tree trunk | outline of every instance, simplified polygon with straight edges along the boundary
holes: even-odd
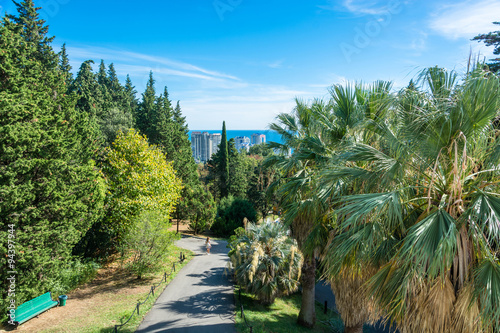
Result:
[[[345,333],[363,333],[363,324],[358,324],[360,325],[349,327],[345,327]]]
[[[301,278],[302,294],[302,299],[301,308],[298,317],[298,324],[302,326],[309,327],[313,327],[316,321],[315,308],[315,276],[316,264],[314,258],[306,258],[303,265],[302,270]]]
[[[177,230],[176,232],[178,235],[179,231],[179,218],[177,218]]]

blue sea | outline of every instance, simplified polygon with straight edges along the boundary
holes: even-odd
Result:
[[[277,132],[270,130],[226,130],[228,140],[240,136],[245,136],[251,139],[251,134],[258,133],[266,135],[266,143],[271,141],[281,143],[281,136]],[[188,134],[191,141],[191,132],[196,132],[221,133],[221,130],[190,130]]]

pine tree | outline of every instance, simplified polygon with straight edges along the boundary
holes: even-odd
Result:
[[[475,40],[479,42],[483,42],[487,46],[494,46],[493,54],[497,56],[500,55],[500,31],[496,31],[490,32],[486,34],[481,34],[476,36],[471,40]],[[492,62],[488,64],[490,70],[497,73],[500,69],[500,58],[497,57],[489,60]],[[500,22],[492,22],[496,25],[500,25]]]
[[[136,125],[140,132],[148,137],[149,137],[153,130],[154,116],[155,116],[156,100],[153,75],[151,70],[145,92],[142,95],[142,100],[138,108],[136,115]]]
[[[58,61],[57,55],[52,50],[51,44],[54,38],[54,37],[47,37],[48,28],[45,24],[45,21],[39,18],[39,13],[40,7],[35,7],[33,0],[25,0],[20,3],[13,1],[17,9],[18,15],[7,14],[6,18],[15,24],[13,27],[23,40],[34,46],[34,49],[24,50],[31,53],[29,55],[34,57],[45,67],[52,68]]]
[[[199,179],[197,171],[197,166],[193,156],[191,145],[188,134],[189,130],[186,122],[181,110],[179,102],[178,101],[173,113],[174,130],[174,134],[172,142],[173,146],[175,152],[172,157],[174,162],[174,166],[183,180],[185,184],[199,184]]]
[[[30,0],[18,6],[19,18],[5,17],[0,27],[0,118],[0,219],[4,225],[11,225],[15,234],[15,264],[8,269],[16,272],[16,305],[45,292],[58,283],[60,272],[71,259],[71,250],[88,229],[101,215],[104,196],[104,184],[91,158],[95,148],[87,114],[75,111],[75,97],[66,94],[65,77],[59,68],[56,54],[50,46],[50,38],[46,37],[47,28],[39,26],[38,14]],[[7,242],[0,242],[0,264],[4,269],[0,270],[0,281],[6,281],[7,267]],[[18,21],[26,27],[37,27],[37,37],[27,30],[19,29]],[[7,239],[7,231],[4,227],[0,232],[1,239]],[[6,289],[2,287],[1,298],[6,299]],[[0,311],[5,312],[6,302],[1,302]]]
[[[103,60],[101,59],[100,65],[99,66],[99,70],[97,74],[97,80],[100,86],[107,86],[107,81],[106,68]]]
[[[108,68],[106,80],[106,86],[110,96],[111,100],[115,106],[121,108],[126,106],[126,96],[124,88],[120,83],[117,76],[113,63],[111,63]]]
[[[134,122],[136,118],[136,114],[138,106],[138,101],[136,96],[137,92],[134,87],[131,80],[129,75],[127,75],[126,78],[124,90],[124,96],[125,94],[124,101],[124,107],[127,113],[133,114]]]
[[[91,64],[95,63],[91,60],[83,62],[71,87],[71,90],[77,94],[78,98],[76,106],[78,110],[85,112],[93,119],[97,121],[97,118],[102,118],[102,109],[101,107],[103,99],[102,92],[97,81],[96,75],[93,73]]]
[[[73,80],[73,76],[71,72],[72,67],[69,63],[69,59],[66,50],[66,44],[64,43],[61,48],[61,50],[59,54],[59,68],[61,71],[65,76],[65,83],[68,91]]]
[[[171,107],[171,103],[168,97],[167,86],[164,89],[164,94],[160,95],[156,100],[154,122],[151,127],[149,138],[150,143],[158,145],[166,156],[168,160],[175,160],[175,149],[173,145],[173,137],[175,134],[175,127],[173,121],[173,111]]]
[[[188,131],[188,127],[184,116],[182,116],[182,112],[180,107],[180,103],[178,100],[177,103],[173,113],[173,119],[176,124],[178,124],[180,130],[185,132],[187,135]]]

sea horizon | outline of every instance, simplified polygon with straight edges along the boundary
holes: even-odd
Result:
[[[255,130],[226,130],[226,134],[228,139],[229,139],[241,136],[249,137],[250,138],[252,134],[257,133],[266,135],[266,143],[271,141],[276,142],[281,142],[281,136],[275,131],[267,129],[268,130],[262,129],[257,129]],[[196,132],[219,133],[223,132],[220,130],[188,130],[189,140],[191,140],[191,133]]]

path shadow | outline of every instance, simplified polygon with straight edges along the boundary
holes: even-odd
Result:
[[[230,323],[219,324],[205,325],[194,325],[187,327],[169,327],[174,323],[171,321],[163,321],[147,327],[141,330],[137,330],[136,333],[157,333],[166,332],[181,333],[179,332],[188,333],[212,332],[223,333],[234,333],[235,331],[234,324]]]
[[[164,304],[160,306],[160,309],[176,314],[185,315],[189,318],[197,318],[201,319],[213,316],[218,316],[225,319],[232,318],[234,313],[233,291],[226,288],[217,288],[219,289],[212,290],[181,298],[175,302]]]
[[[201,286],[226,286],[228,287],[233,285],[231,278],[231,272],[227,269],[223,267],[214,267],[207,271],[200,273],[194,274],[188,274],[187,277],[198,278],[199,282],[194,285]]]

